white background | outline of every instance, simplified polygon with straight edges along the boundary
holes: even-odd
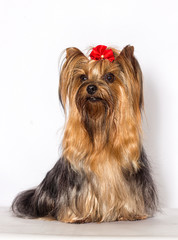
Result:
[[[158,187],[161,205],[165,207],[178,207],[178,93],[178,1],[170,0],[101,0],[80,0],[63,1],[57,0],[0,0],[0,7],[0,205],[10,205],[16,194],[20,191],[37,185],[60,156],[60,145],[64,120],[64,115],[59,105],[58,96],[58,83],[59,71],[58,62],[61,52],[67,47],[75,46],[84,51],[87,47],[102,44],[110,46],[116,46],[120,49],[128,44],[135,45],[135,54],[141,65],[144,76],[145,110],[146,115],[143,126],[144,130],[144,144],[153,167],[153,171]]]

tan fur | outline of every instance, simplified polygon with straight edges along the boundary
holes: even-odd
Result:
[[[102,60],[91,60],[76,48],[68,48],[66,51],[66,58],[61,71],[60,77],[59,96],[66,115],[66,122],[62,146],[62,155],[51,170],[48,172],[42,182],[35,188],[20,193],[14,200],[12,207],[13,212],[20,217],[55,219],[63,222],[72,223],[100,222],[111,221],[139,220],[144,219],[153,215],[157,209],[158,200],[154,183],[150,171],[149,163],[142,143],[141,120],[141,111],[143,107],[143,96],[142,75],[140,67],[133,53],[134,49],[130,46],[126,46],[121,52],[115,49],[105,51],[112,54],[113,50],[112,62],[102,56]],[[99,49],[104,46],[97,46]]]
[[[89,179],[88,184],[81,197],[81,201],[77,203],[71,203],[72,207],[66,211],[62,216],[59,212],[58,220],[66,222],[108,221],[123,220],[131,220],[135,219],[146,218],[144,214],[144,204],[141,194],[135,197],[128,186],[120,168],[128,169],[131,173],[139,169],[139,164],[138,160],[140,155],[141,139],[141,117],[140,106],[140,100],[142,94],[141,71],[137,61],[133,57],[133,47],[127,48],[120,53],[117,49],[113,49],[116,61],[112,62],[105,60],[90,60],[79,50],[75,48],[71,48],[67,49],[66,61],[64,64],[61,74],[59,91],[64,108],[68,97],[69,101],[69,115],[65,130],[63,141],[63,156],[79,171],[85,170]],[[110,105],[109,112],[105,119],[106,123],[105,131],[101,131],[101,122],[104,110],[102,103],[90,103],[88,113],[96,126],[95,133],[95,137],[92,143],[82,121],[81,114],[76,105],[76,95],[81,85],[80,75],[86,74],[90,83],[94,82],[98,89],[97,96],[107,99]],[[103,79],[103,75],[109,72],[114,73],[115,80],[112,84],[106,83]],[[79,94],[85,98],[87,94],[84,87]],[[110,97],[110,91],[114,93],[112,100]]]

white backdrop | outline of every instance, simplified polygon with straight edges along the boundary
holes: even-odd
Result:
[[[146,119],[143,124],[144,132],[144,144],[152,163],[154,175],[158,186],[161,205],[165,207],[178,207],[178,80],[178,1],[170,0],[89,0],[62,1],[58,0],[0,0],[0,7],[0,144],[0,205],[10,205],[15,195],[20,191],[34,186],[40,183],[45,174],[59,158],[59,150],[64,120],[63,112],[59,106],[58,95],[58,79],[59,73],[58,62],[60,54],[66,47],[74,46],[83,50],[90,46],[102,44],[121,48],[128,44],[135,45],[135,54],[141,65],[144,76],[145,107]]]

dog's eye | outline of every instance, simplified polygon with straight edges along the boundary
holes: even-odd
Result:
[[[112,83],[113,82],[115,78],[113,74],[111,73],[107,73],[104,77],[104,79],[110,83]]]
[[[87,76],[83,74],[83,75],[80,76],[80,80],[83,81],[84,81],[88,80]]]

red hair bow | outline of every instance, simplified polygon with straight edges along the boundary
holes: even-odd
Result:
[[[90,54],[91,59],[96,60],[107,59],[111,62],[114,61],[115,58],[112,50],[111,49],[107,49],[107,46],[101,45],[99,45],[95,47]]]

